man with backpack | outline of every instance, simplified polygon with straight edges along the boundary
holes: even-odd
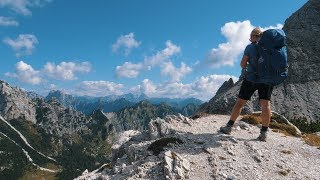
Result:
[[[246,69],[245,77],[242,83],[238,97],[231,113],[230,119],[226,126],[221,127],[220,131],[226,134],[230,134],[234,123],[240,114],[243,107],[257,89],[258,91],[261,109],[262,126],[258,140],[262,141],[266,141],[271,115],[270,99],[272,92],[274,86],[280,84],[287,76],[287,55],[285,43],[285,36],[283,31],[278,29],[271,29],[263,32],[258,28],[256,28],[251,31],[250,38],[251,43],[246,47],[240,64],[243,69]]]

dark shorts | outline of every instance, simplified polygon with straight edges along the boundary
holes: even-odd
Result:
[[[241,99],[248,100],[249,100],[255,91],[258,90],[259,98],[260,99],[269,100],[271,99],[272,89],[273,91],[273,86],[261,83],[256,83],[245,80],[242,83],[238,97]]]

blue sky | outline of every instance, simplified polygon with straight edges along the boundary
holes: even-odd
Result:
[[[103,96],[116,94],[133,93],[137,94],[144,93],[151,97],[166,97],[177,98],[194,97],[206,101],[212,98],[223,82],[231,77],[235,80],[239,77],[241,69],[239,64],[245,47],[249,42],[249,33],[256,26],[266,29],[273,27],[281,28],[289,16],[305,4],[306,0],[279,0],[261,1],[245,0],[241,1],[231,0],[218,1],[210,0],[163,0],[159,1],[151,0],[79,0],[75,1],[49,0],[0,0],[0,79],[4,80],[13,85],[45,95],[51,90],[61,90],[69,94],[78,95]]]

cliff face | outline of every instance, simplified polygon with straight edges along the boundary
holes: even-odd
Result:
[[[22,117],[29,121],[33,123],[36,123],[36,104],[29,99],[27,93],[24,91],[18,88],[11,87],[8,83],[5,82],[0,80],[0,115],[7,119],[16,119],[20,117]]]
[[[284,115],[289,119],[301,118],[305,118],[309,121],[320,121],[320,61],[320,39],[318,38],[320,33],[320,0],[310,0],[301,8],[287,19],[283,29],[287,36],[287,41],[289,68],[289,76],[284,83],[275,87],[272,96],[272,110]],[[229,88],[221,87],[215,97],[201,107],[198,112],[212,113],[217,114],[227,114],[231,113],[232,107],[235,101],[240,88],[241,82],[237,82],[233,86],[229,86]],[[242,112],[246,113],[259,110],[259,103],[256,93],[247,104]]]
[[[311,0],[286,20],[283,30],[285,31],[287,36],[288,52],[288,56],[290,64],[289,71],[290,75],[287,81],[289,83],[305,83],[311,81],[320,81],[320,56],[319,52],[320,48],[320,39],[318,38],[320,33],[320,0]]]

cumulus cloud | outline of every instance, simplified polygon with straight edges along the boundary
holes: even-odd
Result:
[[[181,49],[180,47],[174,44],[170,41],[166,41],[166,48],[149,57],[145,57],[143,62],[138,63],[126,62],[122,65],[116,67],[116,73],[117,77],[134,78],[138,76],[142,70],[150,70],[154,67],[159,65],[162,69],[162,75],[169,75],[171,80],[179,80],[185,75],[191,72],[191,68],[182,63],[180,69],[175,67],[174,66],[169,60],[173,55],[180,53]]]
[[[126,62],[121,66],[117,66],[116,69],[116,76],[119,77],[129,78],[133,78],[137,77],[142,69],[144,68],[142,63],[135,64],[130,62]]]
[[[77,63],[73,62],[61,62],[60,64],[56,65],[55,64],[50,62],[46,63],[44,67],[40,70],[36,70],[30,65],[22,61],[19,62],[15,64],[15,72],[13,73],[8,72],[4,74],[8,77],[14,78],[18,79],[21,82],[34,85],[37,85],[43,82],[47,82],[49,77],[50,78],[58,80],[73,80],[77,79],[77,74],[80,73],[87,73],[91,71],[91,64],[88,62]]]
[[[130,89],[131,92],[136,93],[143,93],[150,97],[159,97],[178,98],[182,98],[193,97],[198,98],[202,100],[207,101],[214,96],[216,92],[223,83],[231,78],[235,81],[239,79],[233,76],[227,75],[210,75],[208,76],[203,76],[191,83],[184,84],[180,82],[171,82],[159,84],[155,84],[155,83],[148,79],[143,80],[140,84]]]
[[[133,48],[137,48],[142,43],[135,40],[134,35],[134,33],[128,33],[130,34],[120,36],[117,40],[112,46],[112,50],[113,52],[117,52],[119,49],[123,49],[126,56],[129,55],[129,54]]]
[[[261,27],[260,27],[262,31],[264,31],[268,29],[282,29],[283,27],[283,25],[282,24],[278,24],[275,26]]]
[[[254,27],[249,20],[244,21],[230,22],[229,22],[224,25],[221,29],[221,33],[225,38],[226,36],[227,42],[219,44],[217,48],[214,48],[210,50],[205,61],[205,65],[213,68],[217,68],[223,66],[233,66],[234,64],[242,53],[247,44],[249,44],[249,36],[251,32]],[[282,28],[282,24],[277,24],[277,26],[261,27],[262,30],[264,30],[272,28]]]
[[[97,97],[102,96],[115,95],[119,95],[123,94],[122,90],[121,89],[123,88],[123,84],[117,84],[113,82],[105,81],[84,81],[77,87],[77,91],[74,93],[77,95],[82,95],[95,96]]]
[[[0,26],[17,26],[20,24],[12,18],[8,17],[0,16]]]
[[[149,57],[146,57],[144,61],[144,65],[148,67],[149,66],[154,67],[152,66],[158,65],[164,61],[169,59],[172,56],[176,54],[180,53],[181,49],[180,47],[174,44],[170,41],[166,41],[166,48],[158,52],[154,55]]]
[[[73,80],[77,79],[76,74],[77,73],[87,73],[91,71],[91,64],[88,62],[77,63],[73,62],[62,62],[56,66],[55,63],[47,62],[49,63],[46,63],[43,70],[41,71],[46,75],[58,80]]]
[[[20,81],[24,83],[35,85],[39,84],[43,81],[42,80],[41,76],[40,71],[38,71],[34,70],[32,66],[22,61],[19,61],[15,66],[15,73],[11,73],[7,72],[5,75],[8,77],[11,77],[16,78]]]
[[[31,55],[33,50],[35,49],[35,45],[39,44],[38,40],[35,35],[29,34],[20,34],[17,39],[14,40],[10,38],[5,38],[3,41],[4,43],[8,45],[16,52],[16,56],[19,57],[23,55]]]
[[[27,16],[32,14],[31,10],[29,9],[32,7],[41,7],[45,5],[47,3],[53,1],[51,0],[0,0],[0,7],[4,7],[8,8],[17,13],[23,15]]]
[[[163,62],[161,66],[161,74],[164,75],[168,75],[170,78],[172,83],[173,82],[180,81],[183,76],[184,78],[184,76],[192,71],[192,68],[188,67],[185,63],[181,62],[181,66],[180,68],[176,68],[173,64],[172,62]]]
[[[193,88],[194,90],[203,92],[206,91],[210,92],[210,95],[213,91],[215,93],[218,89],[223,83],[231,78],[235,81],[239,80],[238,79],[237,77],[229,75],[218,75],[214,74],[216,75],[202,76],[199,79],[193,83]]]

